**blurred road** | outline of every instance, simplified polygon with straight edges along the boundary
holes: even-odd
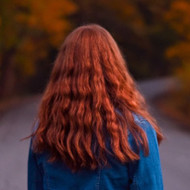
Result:
[[[158,123],[162,129],[166,139],[161,143],[160,148],[160,155],[163,173],[164,187],[165,190],[190,190],[190,148],[190,132],[185,131],[179,122],[175,121],[161,113],[157,109],[153,104],[151,100],[164,93],[174,88],[178,87],[179,84],[178,81],[172,78],[167,78],[163,79],[155,80],[140,82],[139,85],[141,91],[144,95],[150,107],[150,110],[154,117],[157,119]]]
[[[23,102],[0,116],[0,186],[0,190],[27,190],[27,161],[29,140],[21,142],[18,140],[30,134],[32,122],[33,122],[36,114],[38,105],[40,100],[40,95]],[[190,150],[189,152],[190,144],[190,132],[189,134],[180,129],[180,124],[170,119],[163,115],[153,106],[150,100],[176,86],[176,80],[169,78],[164,79],[160,79],[148,81],[145,81],[138,83],[141,91],[148,101],[149,105],[151,105],[150,109],[153,114],[162,128],[167,139],[160,145],[160,153],[162,165],[164,182],[165,190],[190,190]]]

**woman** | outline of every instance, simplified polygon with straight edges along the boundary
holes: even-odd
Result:
[[[144,99],[137,89],[134,81],[126,68],[126,64],[116,43],[108,31],[96,24],[92,24],[79,27],[72,32],[66,39],[60,49],[51,74],[50,79],[43,96],[39,110],[38,117],[32,137],[29,154],[28,167],[28,190],[124,190],[128,189],[133,190],[159,190],[163,189],[161,168],[160,164],[158,146],[163,137],[161,132],[155,121],[147,111]]]

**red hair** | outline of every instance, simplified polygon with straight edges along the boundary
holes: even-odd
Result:
[[[148,144],[146,135],[143,129],[135,123],[132,112],[136,113],[147,119],[155,129],[157,134],[158,142],[162,141],[162,135],[156,123],[147,110],[145,101],[143,97],[137,89],[134,81],[129,73],[124,59],[116,43],[108,31],[96,24],[88,24],[90,25],[80,26],[68,35],[60,49],[51,74],[49,82],[43,95],[38,115],[39,122],[38,129],[31,135],[35,137],[32,144],[35,152],[49,151],[50,155],[49,161],[54,161],[60,159],[66,163],[72,170],[77,170],[83,167],[94,169],[101,165],[107,165],[107,154],[112,154],[123,163],[139,159],[139,155],[131,149],[128,139],[129,131],[133,136],[137,145],[144,147],[145,154],[148,154]],[[107,148],[106,142],[110,142],[111,151]]]

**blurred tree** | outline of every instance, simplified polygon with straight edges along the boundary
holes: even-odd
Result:
[[[48,77],[51,65],[46,63],[55,59],[56,47],[58,47],[68,32],[75,27],[82,24],[93,23],[97,23],[108,29],[119,44],[124,56],[127,60],[129,68],[135,78],[140,79],[147,77],[152,77],[170,74],[175,64],[169,61],[165,56],[172,53],[164,53],[174,51],[176,43],[183,36],[177,28],[172,20],[174,14],[170,13],[177,5],[173,5],[180,0],[122,0],[73,0],[41,0],[37,1],[27,0],[0,0],[0,54],[1,58],[0,67],[0,96],[10,94],[15,90],[18,90],[24,86],[26,90],[33,91],[40,87],[43,88],[46,81],[45,78]],[[188,0],[182,0],[182,2],[188,2]],[[185,17],[181,18],[183,23]]]
[[[171,60],[171,62],[177,65],[177,69],[175,69],[175,72],[178,77],[182,82],[182,88],[179,95],[181,98],[180,97],[181,104],[181,108],[184,112],[185,113],[190,116],[190,63],[190,10],[190,1],[188,0],[176,0],[172,2],[170,9],[166,14],[166,18],[168,22],[178,35],[177,42],[173,45],[168,48],[166,52],[167,57]]]
[[[98,23],[102,25],[110,31],[116,40],[119,44],[124,54],[127,58],[129,68],[135,77],[139,79],[147,77],[164,75],[169,73],[171,67],[169,66],[164,54],[165,50],[174,38],[171,30],[165,22],[163,17],[164,13],[168,10],[171,0],[166,1],[162,0],[157,1],[153,0],[83,0],[73,0],[74,4],[75,2],[79,8],[77,12],[72,16],[73,21],[78,25],[89,23]]]
[[[0,96],[6,96],[12,93],[19,88],[21,84],[25,83],[26,79],[31,76],[35,74],[37,65],[42,60],[48,55],[50,48],[58,46],[63,40],[66,34],[71,27],[71,25],[68,21],[66,17],[71,14],[75,12],[77,8],[75,4],[68,0],[58,0],[54,1],[50,0],[40,0],[36,1],[28,0],[0,0],[0,54],[1,58],[0,63]]]

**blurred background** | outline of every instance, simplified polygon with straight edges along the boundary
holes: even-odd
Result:
[[[135,79],[150,106],[150,110],[158,121],[166,137],[160,148],[160,155],[162,164],[165,189],[172,190],[190,190],[190,154],[189,150],[190,144],[190,28],[190,0],[86,0],[40,0],[36,1],[28,0],[1,0],[0,3],[0,150],[1,154],[0,159],[0,190],[22,190],[26,189],[27,177],[27,165],[28,145],[29,141],[18,141],[22,138],[31,133],[31,126],[36,116],[37,110],[41,96],[49,78],[50,73],[59,48],[63,42],[68,33],[78,26],[90,23],[96,23],[101,25],[109,31],[117,42],[127,62],[127,66]]]

